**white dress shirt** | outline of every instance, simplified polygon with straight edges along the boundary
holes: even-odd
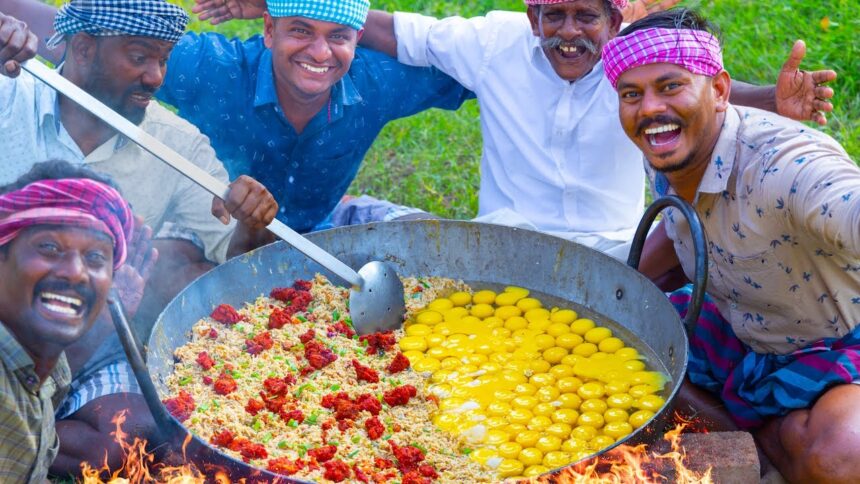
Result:
[[[556,74],[532,31],[525,13],[494,11],[485,17],[437,19],[416,14],[396,13],[394,19],[399,61],[407,64],[421,66],[433,65],[453,77],[476,94],[480,107],[483,144],[478,218],[498,222],[508,219],[516,225],[531,225],[539,230],[572,239],[602,250],[630,240],[643,210],[645,178],[641,153],[625,134],[619,122],[617,94],[605,78],[601,62],[576,82],[565,81]]]

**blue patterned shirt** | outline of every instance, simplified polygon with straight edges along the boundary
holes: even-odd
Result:
[[[757,109],[732,106],[727,111],[721,133],[697,191],[694,203],[708,239],[709,278],[707,291],[738,337],[757,352],[784,354],[824,338],[845,336],[860,323],[860,170],[838,143],[828,136],[797,122]],[[694,263],[693,249],[686,220],[676,210],[668,209],[664,214],[664,224],[686,273],[692,278]],[[657,196],[673,192],[665,177],[647,168]]]
[[[271,51],[265,47],[261,35],[242,41],[211,33],[201,35],[188,33],[175,47],[170,57],[165,84],[158,94],[162,100],[177,107],[180,115],[192,122],[205,134],[209,136],[219,158],[224,162],[232,178],[244,173],[254,177],[270,190],[280,205],[279,219],[299,231],[308,231],[327,217],[349,187],[367,150],[387,122],[434,107],[456,109],[473,94],[452,79],[433,68],[419,68],[406,66],[381,53],[358,47],[349,72],[333,88],[331,102],[314,117],[299,135],[287,120],[278,102],[273,76]]]

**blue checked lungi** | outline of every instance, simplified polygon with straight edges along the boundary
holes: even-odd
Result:
[[[88,403],[102,396],[120,393],[142,393],[130,365],[126,359],[122,359],[101,367],[86,375],[80,375],[72,381],[69,391],[54,414],[57,420],[68,418]]]
[[[835,385],[852,383],[860,380],[860,325],[843,338],[825,338],[786,355],[757,353],[738,339],[728,322],[720,314],[715,303],[706,295],[701,313],[689,336],[690,344],[688,375],[693,383],[720,396],[736,424],[745,429],[760,427],[769,418],[783,416],[794,410],[809,408],[819,396]],[[683,319],[692,298],[692,285],[688,286],[671,293],[670,300]]]

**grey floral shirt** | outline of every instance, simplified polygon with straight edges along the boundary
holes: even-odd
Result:
[[[709,166],[699,186],[694,203],[707,235],[709,278],[707,291],[739,338],[758,352],[784,354],[823,338],[844,336],[860,322],[860,170],[840,145],[828,136],[797,122],[758,109],[730,106]],[[682,214],[669,208],[664,214],[664,222],[687,275],[693,278],[694,256],[688,225]],[[656,196],[673,192],[664,176],[652,170],[645,164]]]

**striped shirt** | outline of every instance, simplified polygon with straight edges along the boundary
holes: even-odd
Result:
[[[0,454],[0,483],[43,483],[47,477],[48,468],[57,455],[59,443],[55,427],[54,413],[55,403],[59,402],[70,383],[71,377],[65,354],[61,355],[49,378],[42,383],[36,373],[33,360],[4,325],[0,324],[0,397]]]

